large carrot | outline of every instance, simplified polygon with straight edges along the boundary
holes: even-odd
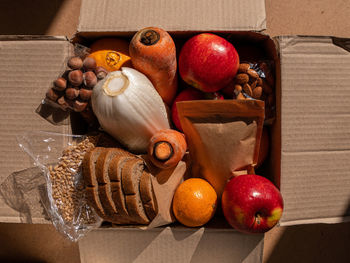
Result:
[[[145,74],[150,80],[166,104],[170,106],[176,94],[177,88],[177,74],[176,49],[173,40],[169,34],[162,29],[154,27],[148,27],[137,32],[132,39],[129,46],[129,51],[132,63],[135,69]]]

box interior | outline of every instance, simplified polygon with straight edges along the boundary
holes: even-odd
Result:
[[[240,57],[240,61],[252,62],[265,61],[273,62],[272,67],[272,71],[275,72],[275,79],[279,79],[279,76],[276,77],[276,73],[280,72],[275,68],[279,66],[279,60],[275,43],[270,37],[262,33],[247,31],[232,31],[228,32],[222,33],[215,32],[215,34],[219,35],[232,43],[236,49]],[[275,162],[270,161],[273,156],[279,155],[280,148],[278,147],[280,135],[279,131],[276,127],[276,121],[273,121],[272,125],[265,125],[269,131],[270,141],[270,152],[263,165],[256,170],[256,173],[268,177],[270,180],[278,183],[279,173],[275,166]],[[100,32],[96,33],[83,34],[79,33],[72,39],[72,43],[77,43],[88,46],[93,42],[98,39],[107,37],[111,37],[110,33],[105,33]],[[192,32],[169,32],[174,40],[177,50],[177,55],[178,57],[183,44],[191,37],[199,33],[199,32],[194,31]],[[232,228],[223,220],[223,216],[220,208],[218,208],[216,218],[205,227],[214,228]],[[123,38],[129,42],[136,32],[115,32],[111,35]],[[188,85],[179,78],[179,91]],[[276,150],[277,152],[273,154],[272,150]],[[279,82],[275,80],[277,86]],[[280,88],[276,86],[275,90]],[[72,122],[72,127],[75,126]],[[80,126],[81,131],[83,131]]]

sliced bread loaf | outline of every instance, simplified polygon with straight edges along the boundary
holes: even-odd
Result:
[[[129,216],[138,224],[148,224],[150,221],[145,212],[142,202],[139,189],[141,176],[143,172],[144,168],[144,164],[143,159],[137,158],[135,159],[131,159],[126,162],[122,170],[122,187],[125,194],[126,205]]]
[[[140,194],[143,205],[144,208],[147,215],[150,220],[153,220],[156,215],[158,211],[157,201],[155,195],[152,184],[151,177],[152,176],[149,172],[145,171],[143,171],[140,181]]]

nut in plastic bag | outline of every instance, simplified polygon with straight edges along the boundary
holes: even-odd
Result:
[[[46,184],[45,191],[41,191],[41,201],[45,208],[53,224],[58,231],[66,236],[72,241],[76,241],[90,230],[99,226],[102,221],[86,202],[85,195],[85,189],[81,171],[81,163],[85,153],[95,147],[93,137],[69,135],[45,132],[29,132],[16,138],[21,148],[34,160],[34,164],[41,169],[46,180]]]
[[[54,125],[65,125],[69,123],[69,116],[72,111],[82,113],[83,118],[87,117],[94,121],[92,112],[89,104],[89,100],[92,92],[91,79],[96,81],[97,79],[94,73],[83,66],[83,61],[89,54],[90,49],[80,44],[75,44],[73,49],[68,53],[70,53],[62,67],[58,76],[50,85],[47,91],[43,96],[45,96],[37,108],[36,113]]]

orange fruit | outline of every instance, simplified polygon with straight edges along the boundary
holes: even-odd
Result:
[[[198,178],[191,178],[181,183],[175,192],[172,206],[173,212],[177,220],[182,224],[189,227],[196,227],[201,226],[207,223],[214,215],[217,205],[217,195],[214,189],[206,180]]]
[[[131,67],[131,59],[129,55],[129,44],[126,40],[119,38],[103,38],[94,42],[90,47],[91,51],[89,56],[95,59],[97,66],[103,66],[106,70],[110,71],[114,71],[119,70],[122,66]]]

